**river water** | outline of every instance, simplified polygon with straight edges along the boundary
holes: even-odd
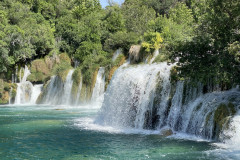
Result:
[[[0,160],[20,159],[60,159],[64,160],[95,159],[150,159],[173,160],[192,160],[201,159],[205,160],[234,159],[239,159],[238,152],[234,154],[226,149],[223,149],[221,145],[195,137],[188,136],[183,134],[179,134],[168,137],[163,137],[159,135],[157,131],[143,130],[120,129],[104,126],[94,124],[95,117],[97,116],[99,109],[95,107],[84,106],[80,107],[55,106],[39,105],[9,105],[7,106],[0,106]]]

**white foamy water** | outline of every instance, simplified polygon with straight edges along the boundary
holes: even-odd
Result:
[[[65,81],[63,82],[60,77],[56,76],[52,76],[49,82],[49,83],[43,93],[44,93],[43,97],[41,101],[42,104],[59,105],[70,105],[75,103],[73,102],[72,101],[72,93],[71,95],[73,82],[72,77],[72,75],[74,71],[75,70],[69,70]]]
[[[107,125],[121,127],[132,127],[136,129],[143,129],[145,125],[145,114],[148,110],[150,113],[153,109],[154,96],[156,85],[161,78],[166,77],[166,74],[170,74],[171,65],[170,67],[166,62],[161,64],[145,65],[141,65],[133,67],[120,67],[115,73],[106,91],[102,108],[96,122],[103,125]]]
[[[42,89],[42,85],[33,85],[31,82],[27,81],[27,77],[31,74],[30,71],[26,65],[25,67],[23,77],[21,77],[21,70],[20,73],[20,83],[17,83],[17,91],[14,104],[20,105],[18,104],[35,104],[37,99],[40,94]]]
[[[44,84],[40,84],[38,85],[34,85],[32,89],[32,93],[30,102],[31,104],[35,104],[38,98],[41,93],[43,85]]]
[[[104,132],[114,134],[142,134],[146,135],[155,134],[159,135],[160,132],[155,130],[146,130],[130,128],[118,128],[110,126],[104,126],[94,123],[94,118],[90,118],[90,117],[88,118],[84,118],[76,119],[74,122],[74,126],[77,126],[78,128],[82,128],[82,129],[95,131],[100,132]]]
[[[168,65],[165,63],[156,64],[120,67],[115,73],[106,91],[102,107],[94,123],[97,125],[101,125],[104,127],[112,127],[116,129],[130,128],[140,130],[155,130],[160,131],[164,128],[168,128],[175,133],[184,133],[188,135],[210,140],[214,139],[218,139],[221,129],[217,128],[214,119],[215,113],[220,106],[225,106],[231,116],[231,108],[228,108],[229,105],[237,110],[240,103],[240,94],[239,90],[232,90],[228,91],[203,94],[203,86],[199,83],[193,85],[189,82],[179,81],[175,84],[170,84],[170,71],[173,65]]]

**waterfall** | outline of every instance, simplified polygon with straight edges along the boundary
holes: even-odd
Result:
[[[221,92],[217,91],[211,93],[203,94],[203,85],[199,83],[194,85],[186,81],[179,81],[176,83],[171,83],[170,76],[170,71],[173,65],[168,65],[165,61],[164,63],[147,65],[142,65],[126,67],[122,66],[115,72],[104,96],[104,101],[97,117],[94,122],[101,125],[123,128],[148,129],[161,131],[162,129],[167,128],[171,129],[175,133],[185,133],[209,139],[218,139],[224,129],[226,128],[229,121],[240,107],[240,91],[237,89]]]
[[[122,54],[122,49],[119,49],[115,51],[113,57],[112,56],[112,61],[115,61],[120,54]]]
[[[103,100],[104,96],[105,84],[105,74],[104,76],[105,71],[104,67],[100,67],[98,72],[95,85],[93,91],[91,99],[91,102],[98,104],[101,104]]]
[[[13,103],[11,102],[12,94],[12,87],[10,88],[9,97],[9,104]]]
[[[75,105],[77,106],[79,103],[81,93],[82,87],[82,76],[80,82],[78,89],[76,99]]]
[[[72,75],[74,71],[75,70],[70,70],[68,73],[67,77],[66,78],[66,82],[65,80],[63,92],[64,93],[62,97],[62,101],[61,104],[70,104],[71,94],[73,81],[72,79]]]
[[[74,70],[69,70],[65,82],[62,81],[60,77],[56,76],[52,76],[49,82],[48,82],[47,86],[45,90],[43,90],[43,96],[40,103],[46,104],[59,105],[68,105],[72,104],[71,99],[71,94],[73,82],[72,77]]]
[[[180,111],[182,107],[182,98],[183,94],[184,82],[182,81],[178,81],[180,82],[177,82],[176,92],[174,96],[173,95],[172,103],[169,114],[167,120],[168,125],[172,128],[174,128],[176,124],[177,120],[179,116]]]
[[[150,59],[150,64],[153,63],[153,62],[155,59],[159,54],[159,50],[155,50],[153,54],[153,56],[151,60]]]
[[[20,72],[19,80],[20,78],[20,83],[17,83],[17,91],[15,100],[15,104],[35,104],[36,101],[41,92],[42,85],[33,85],[31,82],[27,81],[27,77],[31,74],[30,71],[26,65],[24,69],[23,77],[21,77],[21,73],[23,69],[21,67]]]
[[[169,79],[163,79],[170,75],[171,66],[167,65],[167,63],[162,63],[160,64],[146,65],[142,65],[131,67],[126,67],[122,66],[116,71],[109,85],[105,94],[104,101],[100,112],[96,122],[103,125],[107,125],[119,127],[123,127],[146,128],[147,124],[155,123],[150,121],[146,121],[146,118],[151,116],[155,112],[153,107],[155,91],[156,86],[159,81],[163,80],[168,81],[164,84],[168,85]],[[167,98],[166,96],[162,99]]]
[[[31,104],[35,104],[38,98],[41,93],[43,85],[44,84],[37,84],[39,85],[34,85],[32,89],[32,93],[30,101]]]

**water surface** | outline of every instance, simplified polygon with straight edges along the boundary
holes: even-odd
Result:
[[[192,160],[201,159],[205,160],[222,159],[236,159],[239,158],[230,154],[227,157],[226,153],[211,142],[201,140],[197,139],[191,140],[175,138],[165,138],[153,131],[148,131],[120,130],[109,127],[98,126],[93,124],[95,116],[97,115],[98,109],[89,109],[80,107],[76,108],[73,108],[61,106],[29,106],[24,105],[20,106],[0,106],[0,159],[2,160],[17,159],[60,159],[64,160],[93,159],[148,159],[175,160]]]

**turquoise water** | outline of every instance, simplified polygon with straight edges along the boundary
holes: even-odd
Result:
[[[157,134],[148,134],[129,132],[131,133],[115,132],[113,128],[106,128],[92,124],[94,118],[97,114],[97,109],[72,108],[51,106],[0,106],[0,160],[41,159],[57,159],[68,160],[91,159],[150,159],[173,160],[190,160],[201,159],[205,160],[220,159],[225,159],[227,158],[222,156],[220,151],[216,153],[215,150],[219,149],[209,141],[186,140],[173,138],[166,138],[162,137]]]

